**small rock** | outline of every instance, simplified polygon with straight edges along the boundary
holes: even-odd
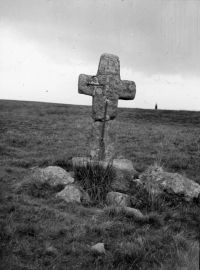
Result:
[[[147,216],[142,214],[142,212],[138,209],[130,207],[122,206],[110,206],[112,207],[108,207],[103,211],[110,211],[110,209],[114,211],[115,215],[118,215],[123,214],[128,217],[133,217],[137,220],[141,220],[148,219],[148,217]]]
[[[91,200],[88,193],[87,192],[82,190],[81,195],[81,202],[86,205],[86,204],[90,204],[91,202]]]
[[[79,188],[74,185],[67,185],[61,192],[57,193],[56,197],[60,198],[66,201],[67,203],[72,202],[76,202],[81,203],[81,200],[82,194]]]
[[[98,243],[94,245],[91,247],[92,250],[97,252],[101,254],[107,252],[105,250],[104,243]]]
[[[66,171],[60,167],[56,166],[49,166],[45,168],[39,168],[34,170],[33,178],[37,179],[38,180],[43,183],[44,182],[48,182],[50,185],[55,186],[60,184],[62,185],[66,185],[70,184],[74,182],[74,178],[72,178],[70,174]]]
[[[109,192],[106,197],[106,201],[108,205],[119,206],[129,206],[130,204],[130,196],[126,194],[121,193],[112,191],[113,192]]]
[[[45,244],[45,248],[46,252],[53,254],[57,254],[58,252],[58,250],[48,242]]]
[[[58,193],[57,193],[56,197],[58,197],[66,201],[67,202],[76,202],[85,204],[89,204],[91,201],[89,196],[87,192],[83,190],[84,189],[77,184],[73,184],[71,185],[67,185],[63,190]]]
[[[129,207],[124,207],[123,210],[126,214],[126,215],[131,217],[132,216],[133,216],[137,219],[143,219],[144,217],[144,216],[141,212],[141,211],[135,208]]]

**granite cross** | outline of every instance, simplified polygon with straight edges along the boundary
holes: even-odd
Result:
[[[96,76],[86,75],[83,74],[79,75],[78,88],[79,93],[82,94],[89,95],[93,97],[92,107],[93,129],[93,135],[92,137],[94,142],[92,147],[91,154],[92,158],[103,159],[112,159],[114,154],[113,147],[109,147],[110,142],[111,142],[109,133],[105,136],[104,141],[105,149],[102,150],[102,142],[101,144],[102,139],[99,134],[102,134],[102,128],[105,128],[105,122],[102,127],[102,122],[107,121],[107,126],[109,130],[109,125],[113,125],[111,121],[115,119],[117,115],[117,108],[119,99],[128,100],[134,99],[136,91],[136,86],[133,81],[121,80],[120,75],[120,64],[118,56],[107,54],[101,55],[98,70]],[[106,116],[105,113],[105,103],[106,105]],[[103,155],[99,154],[103,152]],[[106,130],[103,132],[106,133]]]

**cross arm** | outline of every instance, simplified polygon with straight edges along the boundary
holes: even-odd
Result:
[[[126,100],[133,100],[135,98],[136,90],[136,86],[135,82],[126,80],[122,80],[121,82],[119,94],[119,99]]]
[[[91,84],[91,81],[93,81],[93,77],[95,76],[93,76],[82,74],[79,75],[78,84],[78,92],[81,94],[89,95],[92,96],[94,88],[93,84]]]

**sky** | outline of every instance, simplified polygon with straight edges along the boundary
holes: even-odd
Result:
[[[120,57],[121,79],[136,81],[136,98],[131,101],[119,101],[119,107],[142,108],[154,108],[156,102],[159,109],[190,110],[200,110],[200,0],[0,0],[0,99],[9,99],[54,102],[58,103],[91,105],[92,97],[78,94],[78,77],[81,73],[91,75],[96,74],[101,53],[111,53]]]

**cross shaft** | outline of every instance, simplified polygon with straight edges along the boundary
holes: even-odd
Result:
[[[121,80],[120,75],[120,64],[118,56],[107,54],[101,55],[98,70],[96,76],[87,75],[83,74],[79,75],[78,88],[79,93],[92,96],[92,115],[93,121],[92,134],[90,139],[91,151],[91,156],[93,159],[104,160],[112,160],[114,156],[115,141],[116,133],[114,129],[114,120],[117,115],[117,108],[119,99],[130,100],[135,99],[136,87],[135,82],[126,80]]]

